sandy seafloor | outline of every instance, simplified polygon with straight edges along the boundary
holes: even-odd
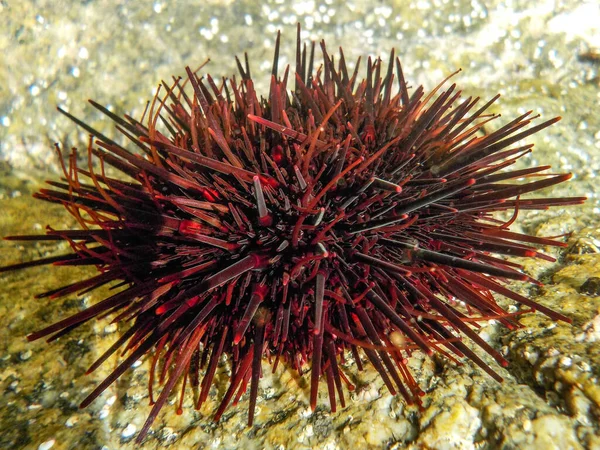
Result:
[[[233,56],[248,50],[258,88],[265,92],[276,29],[282,29],[282,62],[293,60],[296,22],[303,24],[305,39],[325,39],[332,51],[342,44],[348,61],[360,55],[386,55],[393,46],[400,54],[408,80],[429,90],[456,68],[464,69],[455,79],[467,96],[503,94],[496,107],[506,121],[531,108],[547,119],[560,114],[564,120],[530,139],[537,147],[522,165],[551,164],[556,172],[574,172],[573,180],[553,189],[554,195],[588,195],[585,205],[522,215],[515,229],[538,236],[571,233],[566,250],[542,249],[558,257],[555,263],[525,261],[526,271],[545,282],[541,289],[515,284],[514,289],[573,318],[573,324],[555,323],[538,313],[522,317],[525,328],[511,333],[490,323],[480,333],[511,360],[507,370],[494,366],[506,380],[500,385],[468,362],[458,366],[437,358],[430,360],[417,353],[409,363],[426,394],[422,412],[389,395],[371,369],[353,379],[359,385],[346,408],[332,415],[323,391],[315,414],[308,407],[308,382],[281,368],[261,381],[255,427],[247,428],[247,399],[229,410],[220,424],[211,422],[211,414],[227,378],[220,375],[213,400],[199,411],[187,408],[177,417],[174,403],[164,407],[142,448],[343,449],[387,448],[442,449],[600,449],[600,216],[596,178],[600,165],[600,5],[594,1],[439,1],[385,2],[324,0],[290,2],[209,0],[172,3],[164,1],[0,1],[0,235],[40,233],[48,223],[58,228],[73,225],[64,210],[30,199],[46,178],[56,177],[57,166],[51,143],[84,146],[85,135],[54,110],[57,103],[110,135],[112,128],[84,101],[90,97],[118,111],[139,115],[157,82],[211,57],[210,74],[231,75],[235,68]],[[101,299],[103,292],[60,300],[34,300],[33,295],[84,277],[84,270],[38,268],[0,276],[0,449],[104,449],[135,448],[133,440],[148,414],[146,361],[140,361],[86,410],[78,410],[79,401],[118,364],[112,359],[92,375],[84,376],[87,366],[119,336],[120,330],[105,319],[85,326],[49,345],[44,342],[26,343],[25,335]],[[63,252],[63,248],[47,244],[27,245],[6,241],[0,244],[0,265]]]

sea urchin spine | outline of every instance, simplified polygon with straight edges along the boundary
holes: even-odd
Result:
[[[482,127],[499,116],[486,112],[498,96],[478,108],[479,98],[463,99],[454,84],[445,88],[446,80],[427,95],[421,86],[410,92],[399,61],[392,50],[385,75],[381,59],[368,59],[366,80],[358,81],[358,67],[350,74],[341,50],[336,64],[321,41],[323,64],[313,71],[315,45],[302,47],[298,28],[295,74],[278,72],[279,38],[278,34],[268,98],[257,98],[248,63],[237,61],[242,80],[217,80],[187,68],[187,78],[163,84],[165,95],[158,93],[141,120],[118,116],[91,100],[91,104],[109,117],[142,156],[118,144],[65,111],[59,110],[89,133],[88,167],[78,167],[75,149],[63,169],[64,177],[34,195],[39,199],[64,205],[81,226],[81,230],[47,230],[46,235],[12,236],[7,240],[64,240],[73,252],[1,268],[5,271],[46,264],[65,266],[94,265],[100,274],[37,296],[54,298],[89,291],[112,282],[120,291],[84,310],[30,335],[29,340],[58,338],[91,319],[110,315],[130,328],[89,369],[90,373],[121,347],[128,356],[81,404],[88,405],[140,358],[151,352],[149,386],[152,410],[138,437],[139,442],[180,380],[182,401],[188,379],[197,389],[196,408],[206,400],[221,356],[227,355],[231,365],[230,385],[215,415],[215,420],[250,387],[248,424],[252,424],[264,356],[276,367],[280,361],[300,372],[311,363],[310,407],[316,408],[319,382],[325,380],[332,411],[344,404],[344,387],[353,388],[341,365],[351,354],[359,371],[362,367],[361,355],[366,356],[392,394],[399,392],[410,403],[418,402],[422,392],[405,362],[414,350],[471,360],[497,380],[502,380],[462,339],[466,337],[504,366],[508,362],[475,332],[479,322],[494,318],[507,328],[519,327],[517,319],[497,305],[492,294],[500,294],[556,320],[570,319],[505,288],[505,280],[533,281],[518,264],[492,255],[497,254],[553,260],[534,246],[565,246],[560,241],[508,231],[519,211],[578,204],[585,198],[533,198],[521,196],[569,180],[570,174],[544,174],[549,166],[509,170],[532,146],[517,143],[556,122],[558,117],[528,128],[534,117],[531,110],[486,135]],[[510,221],[499,221],[495,212],[515,211]],[[164,387],[155,400],[153,390],[156,381]],[[123,176],[109,176],[107,164]]]

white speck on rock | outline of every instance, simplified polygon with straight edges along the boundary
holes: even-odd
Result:
[[[374,400],[380,397],[379,391],[373,382],[368,388],[360,390],[356,395],[355,400],[361,402],[370,402]]]
[[[129,438],[135,434],[137,430],[137,427],[134,425],[130,423],[131,424],[128,424],[122,432],[121,435],[124,438]]]
[[[109,412],[110,414],[110,409],[109,407],[105,405],[99,412],[98,415],[99,419],[102,420],[109,416]]]
[[[313,425],[309,424],[305,427],[305,435],[308,437],[310,437],[314,435]]]
[[[308,424],[299,434],[297,440],[300,443],[306,443],[308,439],[314,435],[314,430],[312,425]]]
[[[559,361],[559,365],[563,368],[567,368],[571,366],[572,364],[572,358],[566,356],[562,356]]]
[[[115,323],[113,323],[106,326],[105,325],[104,332],[105,334],[109,334],[114,333],[117,329],[117,324]]]
[[[53,447],[56,441],[54,440],[56,439],[51,439],[42,443],[38,446],[38,450],[48,450]]]
[[[524,351],[523,355],[525,358],[532,366],[535,365],[539,358],[539,355],[537,351],[531,352],[528,351]]]
[[[306,418],[311,416],[312,414],[312,410],[309,408],[304,408],[299,411],[299,415],[303,418]]]
[[[591,371],[591,367],[590,364],[584,361],[581,361],[577,364],[580,371],[581,370],[583,372],[589,372]]]
[[[70,428],[72,427],[79,422],[79,418],[77,416],[73,415],[74,416],[69,417],[65,423],[66,426]]]

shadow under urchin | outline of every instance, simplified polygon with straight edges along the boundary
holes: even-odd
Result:
[[[501,294],[524,306],[518,314],[536,310],[557,321],[570,319],[506,288],[507,280],[534,282],[518,264],[497,255],[555,260],[537,250],[537,246],[566,246],[561,241],[509,231],[519,211],[578,204],[586,198],[520,197],[568,180],[571,174],[546,174],[547,166],[510,170],[518,159],[531,152],[532,145],[518,145],[523,139],[559,121],[558,117],[533,126],[531,110],[486,135],[482,127],[499,116],[486,112],[499,95],[480,106],[479,98],[463,98],[454,84],[445,88],[446,80],[427,95],[422,87],[410,90],[393,50],[386,69],[380,59],[368,59],[365,79],[359,79],[360,58],[350,73],[342,52],[334,59],[321,41],[322,64],[315,67],[315,44],[302,46],[298,29],[295,70],[278,71],[279,34],[277,38],[268,98],[257,97],[246,56],[245,65],[237,60],[240,78],[216,80],[186,68],[187,78],[164,83],[142,118],[119,117],[97,103],[89,102],[111,119],[131,144],[128,150],[65,111],[58,109],[90,134],[87,168],[78,166],[75,149],[63,167],[64,176],[34,197],[63,205],[81,226],[76,231],[47,228],[46,235],[11,236],[5,239],[25,241],[68,241],[70,253],[4,267],[0,272],[47,264],[62,266],[95,265],[98,275],[36,296],[53,298],[87,292],[109,283],[122,289],[118,292],[77,313],[30,335],[30,341],[49,336],[49,342],[96,318],[109,315],[129,329],[89,368],[89,374],[119,349],[128,355],[81,404],[86,407],[141,357],[150,354],[149,394],[152,410],[137,439],[140,443],[179,380],[181,384],[180,410],[187,384],[194,386],[196,409],[207,399],[221,356],[227,355],[231,370],[229,386],[213,418],[217,419],[250,388],[248,422],[252,426],[263,357],[276,369],[280,361],[301,373],[310,367],[310,407],[315,410],[320,381],[325,383],[331,409],[345,405],[344,388],[354,388],[340,363],[352,357],[359,371],[366,356],[392,394],[400,393],[409,404],[418,403],[423,394],[407,366],[407,358],[417,350],[451,359],[468,358],[499,382],[502,378],[463,341],[468,339],[506,367],[507,361],[477,334],[478,322],[494,319],[511,330],[520,326],[516,316],[497,305],[492,294]],[[122,174],[115,179],[105,173],[107,164]],[[513,212],[508,222],[497,219],[501,211]],[[153,385],[163,385],[155,399]]]

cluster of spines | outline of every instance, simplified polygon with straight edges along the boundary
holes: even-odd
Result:
[[[277,37],[269,97],[258,100],[247,63],[237,60],[242,82],[223,79],[219,87],[210,75],[202,77],[187,67],[187,78],[163,84],[167,94],[156,96],[140,121],[126,115],[123,119],[91,100],[92,104],[115,122],[118,130],[144,154],[140,157],[63,110],[59,110],[91,134],[87,168],[78,167],[75,150],[63,167],[64,179],[35,195],[42,200],[63,204],[79,223],[82,230],[48,230],[45,236],[12,236],[16,240],[66,240],[73,252],[0,269],[9,270],[44,264],[65,266],[96,265],[99,275],[43,294],[39,298],[87,292],[111,282],[122,290],[82,311],[29,336],[33,340],[48,336],[51,341],[92,319],[108,315],[130,327],[90,368],[90,373],[120,348],[128,356],[81,404],[86,407],[138,359],[151,352],[149,387],[152,411],[139,436],[140,441],[178,382],[182,380],[180,407],[187,382],[200,388],[194,405],[199,409],[206,400],[222,355],[227,354],[231,365],[231,383],[216,413],[216,420],[250,388],[249,424],[253,423],[263,356],[269,358],[275,371],[280,360],[301,373],[309,361],[311,373],[310,406],[316,408],[319,380],[325,379],[332,410],[345,405],[343,386],[354,389],[341,365],[350,354],[361,371],[361,351],[378,372],[391,393],[400,392],[409,403],[418,402],[421,390],[405,364],[413,350],[439,353],[451,359],[467,357],[497,380],[502,378],[461,339],[463,335],[505,366],[507,361],[475,332],[479,322],[494,318],[508,328],[519,327],[517,319],[497,305],[491,293],[499,293],[529,308],[561,321],[569,319],[504,287],[504,280],[535,281],[520,270],[522,266],[491,254],[553,259],[535,249],[534,245],[564,246],[555,239],[530,236],[508,231],[520,210],[579,204],[584,198],[524,198],[520,196],[566,181],[570,174],[546,175],[547,166],[508,171],[533,145],[511,146],[559,120],[555,118],[529,128],[531,111],[486,135],[482,127],[499,116],[485,113],[499,96],[472,112],[479,98],[462,100],[454,84],[443,90],[446,80],[426,96],[421,86],[411,94],[394,51],[383,79],[381,60],[368,60],[366,80],[358,81],[359,62],[350,76],[341,48],[337,67],[322,41],[323,64],[314,71],[314,42],[309,52],[301,43],[298,29],[294,91],[288,91],[289,67],[278,77],[279,41]],[[502,223],[495,212],[514,210],[512,219]],[[108,176],[106,164],[132,179]],[[153,387],[157,378],[163,389],[155,401]]]

